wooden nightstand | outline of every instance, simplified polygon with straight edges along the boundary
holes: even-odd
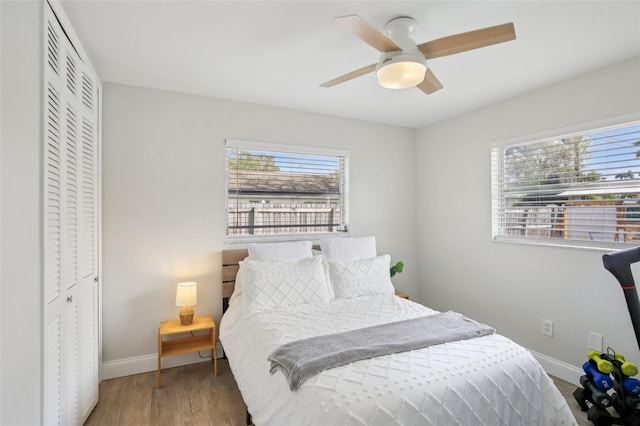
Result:
[[[401,291],[395,290],[395,292],[396,296],[409,300],[409,296],[408,294]]]
[[[157,384],[158,389],[161,388],[161,359],[165,357],[206,350],[211,350],[214,369],[214,375],[218,376],[217,365],[216,332],[216,325],[211,316],[202,316],[193,318],[193,323],[189,325],[181,325],[180,320],[161,321],[158,333],[158,361]],[[204,330],[208,330],[208,334],[200,334],[167,340],[163,340],[163,337],[176,334],[189,333]]]

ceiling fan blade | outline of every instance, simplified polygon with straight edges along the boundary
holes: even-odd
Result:
[[[442,84],[440,82],[437,78],[432,72],[429,68],[426,69],[424,81],[416,86],[416,87],[423,91],[426,95],[431,94],[443,88]]]
[[[369,73],[375,71],[377,64],[371,64],[371,65],[355,70],[346,74],[324,83],[319,86],[324,87],[331,87],[338,84],[345,82],[352,79]]]
[[[350,15],[348,16],[335,18],[335,20],[368,44],[381,52],[396,51],[402,50],[398,45],[382,33],[378,31],[357,15]]]
[[[513,23],[508,23],[500,25],[458,34],[438,39],[418,45],[418,49],[422,52],[426,59],[431,59],[463,52],[504,42],[514,40],[516,37]]]

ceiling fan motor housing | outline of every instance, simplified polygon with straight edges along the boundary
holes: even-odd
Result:
[[[411,37],[417,26],[417,24],[415,20],[409,17],[397,17],[387,22],[385,26],[385,31],[394,42],[405,51],[417,51],[416,43]]]

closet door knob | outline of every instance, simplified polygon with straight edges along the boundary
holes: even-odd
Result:
[[[73,298],[72,296],[68,296],[66,300],[67,300],[67,303],[71,303],[73,299]]]

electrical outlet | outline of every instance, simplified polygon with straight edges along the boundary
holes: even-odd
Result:
[[[603,349],[603,335],[598,334],[596,333],[590,332],[589,335],[589,339],[588,348],[592,350],[595,350],[601,353],[602,353]]]
[[[546,319],[542,319],[542,328],[541,333],[546,336],[553,337],[553,321]]]

